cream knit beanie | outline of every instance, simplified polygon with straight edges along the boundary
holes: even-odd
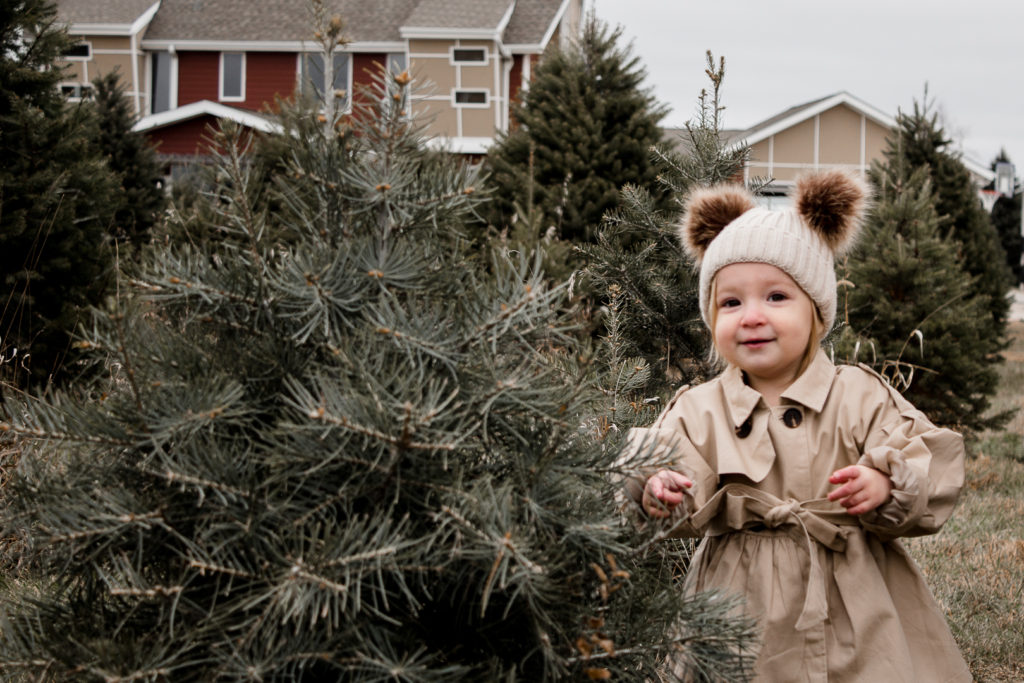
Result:
[[[824,334],[831,330],[836,314],[836,281],[834,271],[834,258],[853,244],[867,200],[866,184],[859,177],[842,171],[828,171],[802,177],[796,181],[794,208],[773,210],[757,207],[752,194],[738,186],[722,186],[698,190],[689,198],[680,233],[685,248],[699,266],[699,305],[704,322],[710,327],[710,293],[713,278],[721,268],[734,263],[749,262],[766,263],[777,267],[791,276],[816,305],[824,323]]]

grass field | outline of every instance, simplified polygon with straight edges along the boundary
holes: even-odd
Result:
[[[950,626],[978,682],[1024,681],[1024,323],[1011,323],[1012,344],[1005,354],[1000,393],[994,402],[997,410],[1015,407],[1021,409],[1002,432],[986,434],[969,444],[966,485],[958,507],[942,531],[936,536],[907,540],[906,545],[923,570],[934,593],[946,610]]]

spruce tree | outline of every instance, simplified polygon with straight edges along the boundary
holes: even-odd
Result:
[[[655,180],[656,172],[648,150],[662,139],[659,123],[667,112],[644,87],[645,71],[628,47],[620,47],[622,28],[610,29],[592,14],[586,19],[579,42],[563,50],[549,50],[544,56],[521,100],[513,107],[513,126],[489,151],[486,163],[494,198],[484,215],[498,230],[512,225],[517,205],[530,210],[525,188],[532,187],[533,201],[544,219],[538,224],[542,235],[553,226],[556,238],[577,242],[594,240],[602,215],[617,204],[619,188],[628,183],[645,188],[661,200],[665,199],[663,189]]]
[[[299,110],[283,116],[293,152],[287,170],[259,189],[237,136],[224,132],[217,167],[221,183],[209,210],[221,239],[202,252],[187,242],[153,244],[151,256],[127,275],[114,314],[99,312],[82,345],[94,351],[110,379],[14,407],[0,427],[23,451],[0,506],[5,536],[20,539],[28,574],[0,600],[0,668],[12,675],[80,680],[250,680],[467,681],[583,679],[655,680],[667,657],[687,659],[708,680],[739,680],[749,665],[750,625],[729,617],[731,602],[709,595],[686,601],[654,542],[663,530],[635,529],[615,509],[616,473],[654,463],[648,455],[617,465],[617,441],[602,428],[605,397],[594,389],[595,366],[574,346],[568,319],[555,312],[562,290],[548,288],[533,263],[502,252],[483,258],[467,252],[474,216],[483,198],[475,172],[426,147],[408,111],[408,75],[380,75],[382,91],[351,119]],[[254,196],[276,192],[281,211],[258,210]]]
[[[0,300],[0,346],[4,356],[3,378],[22,386],[44,383],[71,374],[71,334],[81,321],[83,308],[101,301],[109,289],[112,258],[105,236],[112,216],[115,180],[93,143],[94,122],[89,104],[67,104],[56,88],[63,74],[53,65],[70,43],[67,34],[56,26],[56,7],[46,0],[13,0],[0,3],[0,160]]]
[[[898,163],[873,166],[871,177],[877,190],[876,203],[866,221],[857,249],[840,266],[840,315],[846,324],[834,341],[840,360],[869,364],[933,420],[940,424],[977,430],[999,425],[1006,417],[986,414],[998,383],[998,372],[984,351],[990,347],[991,316],[987,297],[975,291],[976,278],[965,271],[957,242],[944,237],[927,168],[910,169]]]
[[[669,387],[685,382],[699,383],[713,372],[706,358],[710,340],[700,316],[695,269],[681,248],[677,227],[684,198],[693,188],[730,181],[741,171],[748,150],[727,145],[721,130],[723,111],[721,89],[725,71],[724,58],[716,64],[709,51],[706,70],[712,89],[699,95],[696,119],[686,125],[687,137],[683,151],[657,146],[650,156],[663,192],[673,200],[663,209],[657,195],[638,185],[627,185],[622,189],[620,206],[608,213],[595,245],[580,245],[589,264],[583,273],[587,287],[605,296],[614,289],[621,305],[620,337],[652,367],[647,395],[651,397],[667,393]]]
[[[93,101],[97,116],[96,142],[109,167],[119,180],[118,197],[109,199],[117,204],[112,227],[114,239],[127,244],[132,252],[136,251],[149,239],[151,230],[166,205],[166,197],[162,184],[162,172],[155,151],[144,135],[132,130],[137,118],[132,111],[116,69],[93,80]]]
[[[986,355],[998,352],[1004,332],[1010,304],[1006,295],[1011,282],[1004,254],[997,235],[978,197],[977,188],[967,169],[951,146],[951,141],[939,123],[937,114],[933,113],[926,94],[922,103],[915,102],[912,114],[899,112],[893,139],[883,154],[889,164],[905,164],[908,169],[926,168],[932,185],[937,211],[946,233],[958,242],[960,257],[968,273],[976,277],[972,287],[975,292],[987,297],[992,323],[989,333],[993,345],[982,352]]]

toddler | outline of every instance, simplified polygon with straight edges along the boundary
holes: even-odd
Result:
[[[632,447],[669,453],[675,466],[652,473],[634,493],[649,516],[667,520],[675,536],[702,537],[684,585],[688,594],[712,589],[743,596],[746,612],[760,622],[761,640],[754,672],[757,681],[905,682],[968,681],[972,679],[937,604],[897,537],[935,533],[951,514],[963,482],[963,443],[958,433],[937,427],[869,368],[833,365],[819,345],[836,318],[835,256],[853,243],[868,194],[860,178],[837,170],[803,177],[796,182],[794,207],[775,211],[757,207],[748,191],[730,186],[699,190],[690,197],[680,233],[685,247],[699,265],[699,306],[725,370],[711,382],[678,391],[651,428],[631,431]]]

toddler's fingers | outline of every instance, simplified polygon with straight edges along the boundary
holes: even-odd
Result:
[[[860,473],[858,466],[854,465],[834,471],[829,478],[830,483],[837,484],[846,482],[852,479],[856,479]]]

